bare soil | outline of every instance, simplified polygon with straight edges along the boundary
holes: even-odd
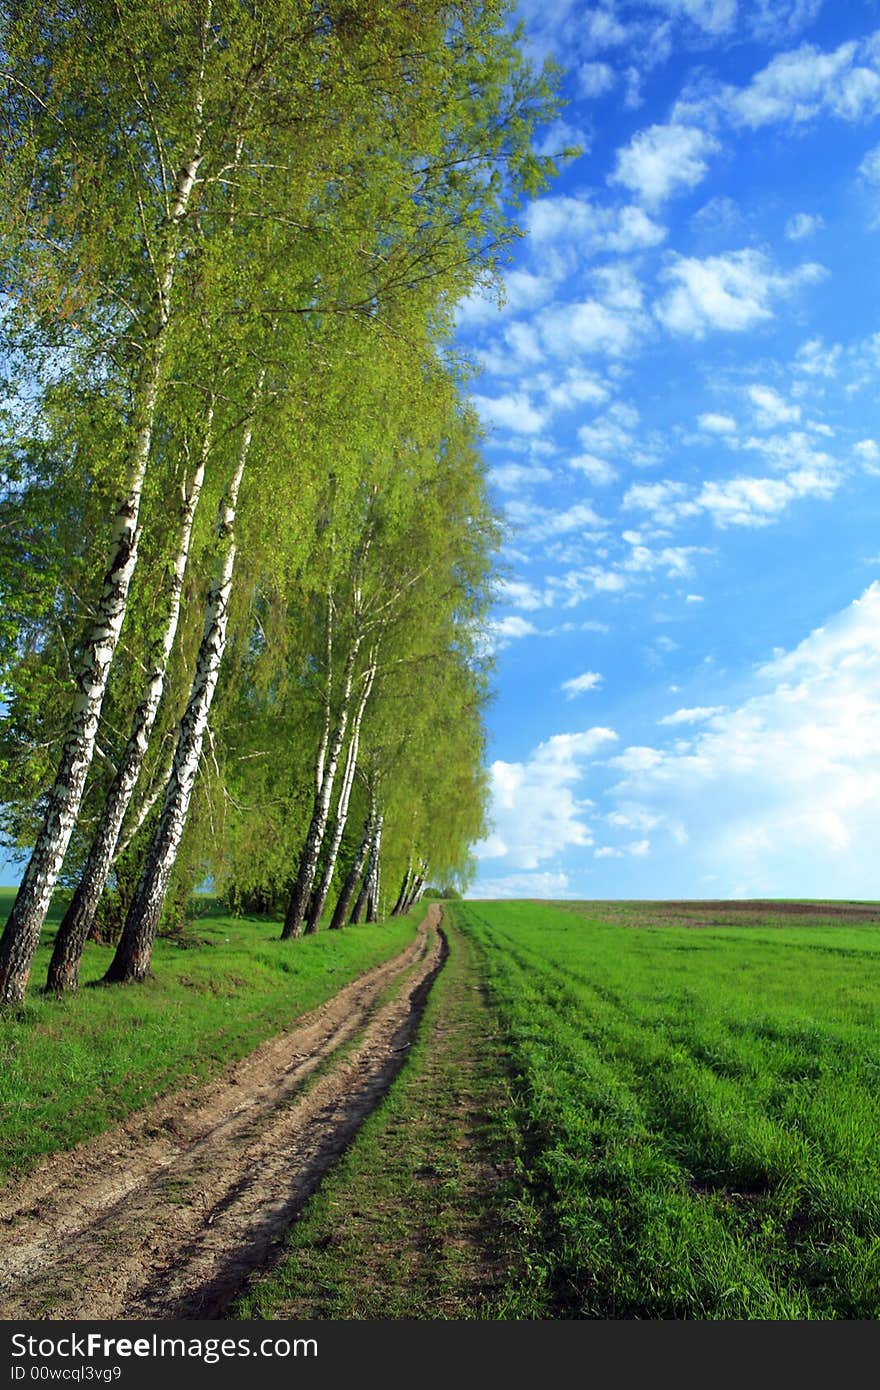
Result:
[[[220,1318],[254,1272],[273,1266],[291,1222],[399,1072],[447,947],[439,925],[442,909],[432,905],[414,943],[403,953],[359,978],[288,1031],[268,1041],[210,1085],[170,1097],[68,1153],[54,1155],[18,1187],[0,1196],[0,1318],[191,1319]]]

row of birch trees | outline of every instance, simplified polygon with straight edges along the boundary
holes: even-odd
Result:
[[[484,630],[497,537],[462,369],[449,347],[456,303],[496,277],[515,228],[510,211],[553,173],[551,160],[534,152],[533,130],[553,109],[549,78],[531,71],[498,0],[72,0],[4,0],[0,68],[5,164],[0,185],[3,400],[0,469],[1,834],[24,857],[24,874],[0,942],[0,1003],[22,1000],[52,895],[60,882],[70,889],[46,984],[55,994],[76,988],[84,943],[116,916],[109,983],[144,979],[157,932],[192,886],[209,876],[238,909],[279,911],[285,938],[411,906],[430,875],[461,874],[484,825],[483,714],[488,693]]]

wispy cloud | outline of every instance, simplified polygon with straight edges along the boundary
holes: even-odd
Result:
[[[592,671],[587,671],[562,683],[561,688],[568,700],[573,699],[582,694],[598,689],[602,685],[603,679],[602,674]]]

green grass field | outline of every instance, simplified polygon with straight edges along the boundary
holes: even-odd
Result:
[[[90,943],[83,958],[82,987],[76,996],[59,1001],[40,995],[60,911],[54,906],[33,969],[30,988],[23,1009],[0,1017],[0,1175],[19,1176],[45,1154],[68,1148],[169,1091],[207,1079],[328,998],[355,976],[401,951],[411,939],[422,912],[387,924],[312,936],[294,943],[278,941],[279,924],[264,918],[231,918],[205,900],[181,941],[159,939],[155,947],[154,977],[141,986],[89,988],[105,971],[113,951]],[[6,918],[15,890],[0,888],[0,921]]]
[[[505,1036],[513,1078],[514,1114],[525,1157],[519,1216],[524,1292],[518,1316],[682,1318],[871,1318],[880,1306],[880,921],[835,922],[829,917],[663,910],[661,905],[472,903],[454,907],[456,919],[476,947]]]

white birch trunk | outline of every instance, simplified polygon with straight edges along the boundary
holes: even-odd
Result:
[[[370,862],[366,879],[367,893],[366,906],[367,922],[374,923],[378,921],[379,898],[380,892],[380,864],[383,817],[381,813],[377,818],[376,828],[370,858]]]
[[[180,233],[202,157],[200,135],[193,152],[179,174],[174,201],[163,232],[163,253],[157,281],[153,327],[145,347],[135,391],[134,436],[127,472],[125,493],[112,524],[110,557],[95,618],[89,633],[77,679],[74,706],[43,823],[0,942],[0,1004],[16,1003],[23,997],[43,923],[78,814],[87,775],[94,753],[97,729],[112,662],[126,610],[130,581],[136,565],[139,535],[138,518],[160,387],[161,368],[171,310],[171,295],[178,256]]]
[[[303,933],[306,914],[317,872],[317,868],[326,829],[336,773],[348,726],[354,671],[362,637],[359,632],[352,641],[345,663],[340,714],[327,750],[323,779],[314,799],[312,815],[296,878],[288,904],[281,939],[299,938]]]
[[[173,561],[168,590],[169,604],[165,628],[154,648],[151,665],[140,702],[135,712],[130,734],[108,793],[82,876],[57,934],[45,990],[58,994],[77,988],[79,964],[114,858],[122,824],[140,774],[164,688],[166,675],[178,628],[182,594],[195,514],[204,479],[211,439],[214,409],[212,401],[208,411],[199,462],[191,479],[182,489],[181,523],[177,551]]]
[[[324,714],[322,732],[315,766],[315,795],[320,795],[323,783],[326,757],[330,734],[332,711],[333,678],[332,671],[334,606],[331,586],[328,590],[327,603],[327,618],[325,656],[325,668],[326,672]]]
[[[335,822],[321,883],[313,893],[309,906],[306,933],[315,933],[328,895],[343,834],[345,829],[358,758],[360,730],[375,678],[376,670],[375,653],[372,652],[368,669],[364,676],[360,698],[354,715],[342,783],[338,800]]]
[[[249,417],[243,432],[236,468],[219,509],[217,531],[219,551],[218,571],[207,597],[205,623],[188,704],[181,721],[177,745],[162,810],[129,911],[117,951],[104,979],[108,982],[141,981],[149,974],[153,944],[168,884],[185,827],[201,755],[202,745],[225,647],[229,604],[236,556],[235,520],[238,495],[252,439],[253,413],[262,385],[262,379],[253,395]]]

